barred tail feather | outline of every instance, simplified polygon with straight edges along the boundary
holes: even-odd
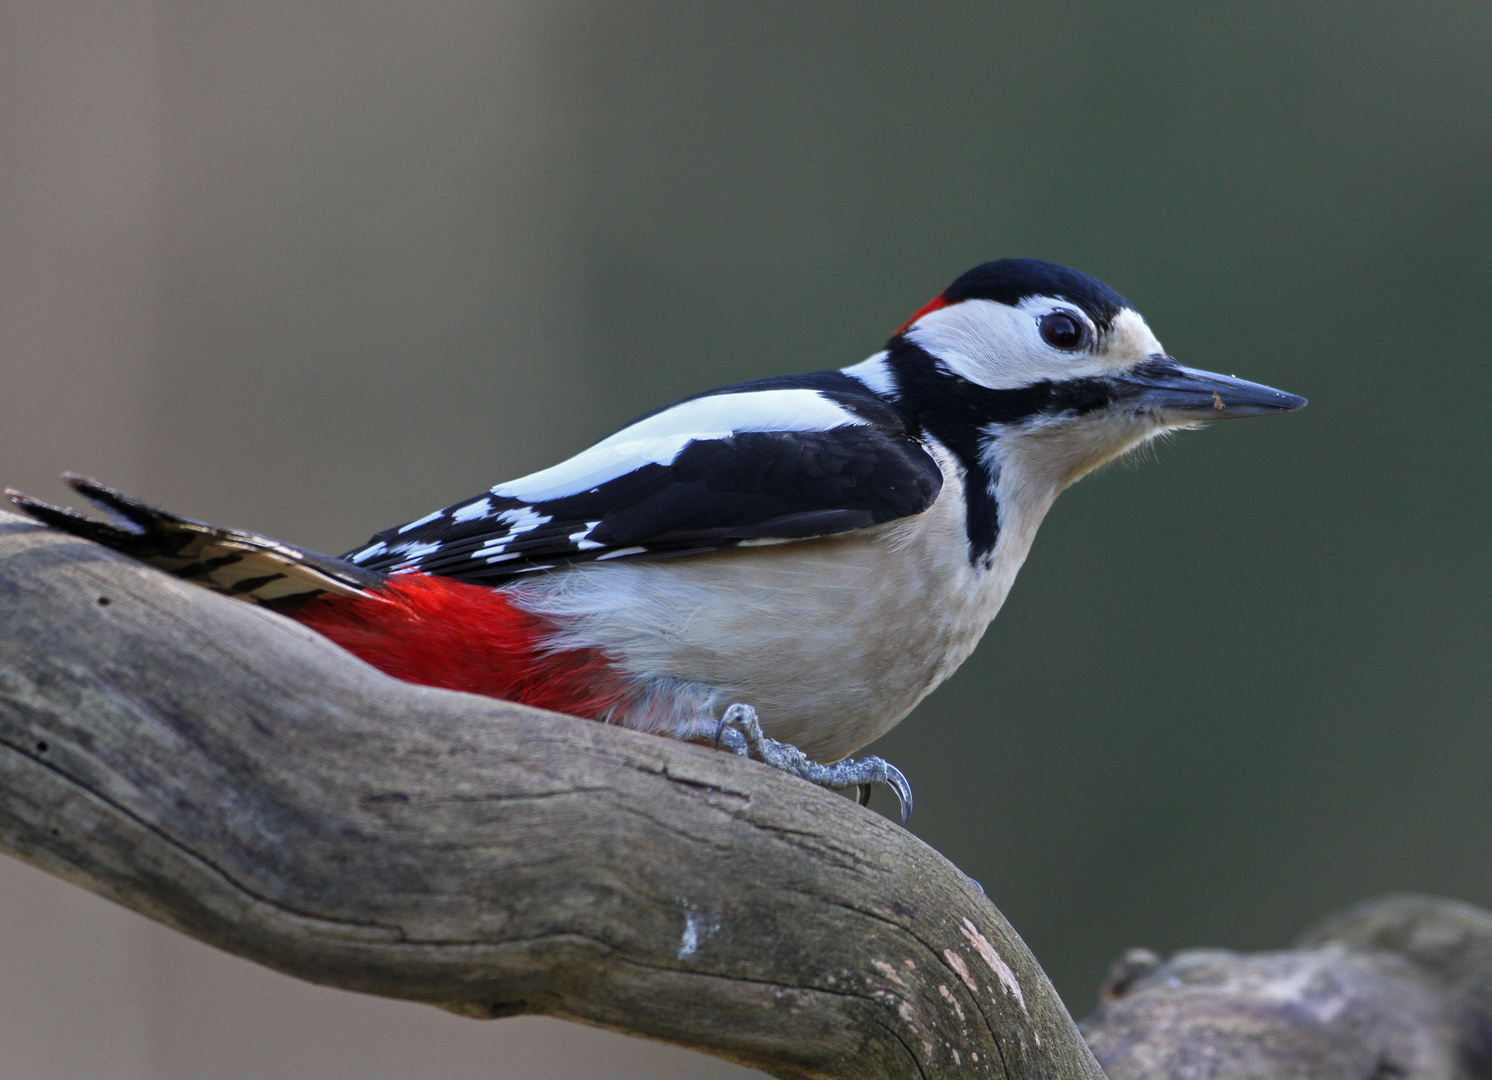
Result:
[[[386,581],[386,575],[361,568],[341,560],[250,533],[218,527],[170,514],[85,477],[66,473],[65,482],[111,516],[113,522],[98,521],[68,509],[53,506],[7,488],[6,494],[17,508],[42,523],[105,546],[211,590],[286,612],[321,594],[363,596]]]

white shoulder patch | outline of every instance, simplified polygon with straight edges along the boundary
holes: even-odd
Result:
[[[863,419],[811,389],[778,389],[716,395],[684,402],[631,425],[573,457],[547,469],[492,487],[493,495],[533,503],[574,496],[650,463],[670,465],[687,444],[696,441],[722,439],[739,432],[816,431],[866,423]]]
[[[887,362],[888,353],[884,350],[861,362],[841,369],[842,373],[855,378],[876,394],[895,400],[898,393],[894,378]]]

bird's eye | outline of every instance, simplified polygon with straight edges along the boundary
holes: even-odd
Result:
[[[1077,349],[1085,343],[1086,336],[1085,327],[1073,316],[1064,312],[1054,312],[1043,316],[1039,322],[1040,333],[1044,341],[1055,348],[1066,350]]]

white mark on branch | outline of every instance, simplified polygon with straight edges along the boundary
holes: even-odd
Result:
[[[871,963],[883,975],[899,986],[905,987],[906,985],[897,973],[894,967],[890,964],[880,960],[876,960]]]
[[[944,999],[953,1007],[960,1022],[965,1022],[965,1015],[957,999],[946,984],[940,984],[938,988],[939,992]]]
[[[952,949],[945,949],[943,955],[946,962],[958,975],[971,991],[978,992],[978,987],[969,972],[966,964],[961,955]]]
[[[909,1024],[916,1024],[916,1012],[912,1004],[893,991],[879,989],[873,991],[871,996],[889,1006],[894,1006],[901,1019]]]
[[[996,975],[1005,991],[1015,997],[1022,1010],[1026,1011],[1023,994],[1013,971],[969,918],[965,916],[962,926],[963,934]]]
[[[684,923],[677,959],[683,959],[696,953],[702,941],[712,936],[721,929],[721,918],[719,914],[702,913],[682,897],[677,897],[676,901],[684,910]]]

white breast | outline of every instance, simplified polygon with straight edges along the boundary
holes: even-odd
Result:
[[[885,733],[966,659],[1005,599],[1035,527],[1003,530],[990,568],[976,567],[968,559],[962,477],[949,454],[933,446],[947,481],[934,505],[921,515],[843,536],[656,561],[586,565],[508,588],[518,602],[564,627],[559,646],[599,648],[639,680],[640,699],[616,719],[629,726],[687,737],[713,736],[718,711],[735,700],[755,706],[768,736],[794,744],[821,761],[838,760]]]

